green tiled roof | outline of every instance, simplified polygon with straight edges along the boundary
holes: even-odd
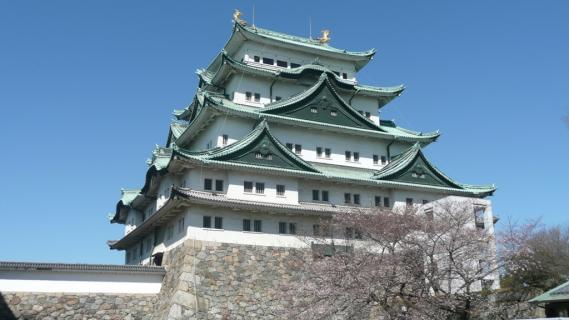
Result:
[[[375,49],[358,52],[335,48],[327,44],[322,44],[317,40],[307,38],[298,36],[290,35],[266,29],[234,23],[233,31],[231,37],[223,48],[231,55],[238,51],[245,41],[254,41],[262,44],[269,43],[276,46],[283,47],[318,55],[326,56],[354,63],[356,70],[363,68],[372,58],[377,53]]]
[[[534,298],[529,301],[531,303],[541,303],[560,302],[569,301],[569,281],[562,284],[538,296]]]
[[[361,85],[341,78],[324,66],[317,64],[307,64],[296,68],[264,67],[237,61],[229,56],[223,50],[207,69],[201,69],[196,72],[203,82],[215,86],[220,85],[232,71],[237,70],[245,73],[269,77],[278,77],[296,79],[300,78],[307,74],[316,74],[327,73],[342,89],[368,96],[383,98],[385,104],[394,98],[400,95],[404,89],[402,85],[390,87],[380,87],[365,85]]]
[[[121,198],[117,204],[115,214],[111,220],[111,223],[123,223],[126,217],[122,216],[121,218],[121,212],[123,208],[128,208],[131,204],[136,198],[136,197],[140,195],[141,189],[121,189]]]

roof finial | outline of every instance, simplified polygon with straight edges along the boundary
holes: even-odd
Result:
[[[328,36],[330,35],[330,30],[328,29],[327,29],[320,31],[322,32],[322,36],[319,38],[318,39],[320,44],[326,44],[332,39]]]
[[[233,21],[241,25],[246,25],[246,21],[241,18],[242,13],[241,12],[239,9],[235,9],[233,16]]]

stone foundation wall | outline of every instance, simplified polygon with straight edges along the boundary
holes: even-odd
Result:
[[[182,245],[175,248],[166,254],[163,261],[167,271],[161,290],[153,319],[167,319],[171,320],[188,319],[284,319],[283,310],[288,303],[279,296],[281,285],[298,281],[301,277],[290,264],[296,259],[290,259],[290,255],[306,255],[307,251],[285,248],[212,243],[189,240]]]
[[[95,320],[106,319],[111,320],[134,319],[150,319],[153,306],[156,302],[156,295],[124,294],[65,294],[53,293],[1,292],[0,297],[0,319],[4,320],[19,319],[33,320],[31,319],[54,320],[65,319],[84,320],[91,319]]]

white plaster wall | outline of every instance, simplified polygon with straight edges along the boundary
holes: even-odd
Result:
[[[379,123],[378,100],[374,98],[360,95],[355,95],[351,102],[351,106],[358,111],[362,110],[362,111],[371,113],[370,119],[377,125],[379,125]],[[346,102],[350,101],[347,97]]]
[[[321,202],[324,203],[329,203],[337,205],[345,205],[344,200],[344,193],[351,193],[353,198],[353,194],[360,194],[360,207],[375,207],[375,196],[388,197],[390,197],[390,191],[391,190],[377,187],[367,187],[355,185],[343,184],[330,184],[324,185],[315,181],[309,181],[305,180],[300,183],[299,190],[299,201],[304,202],[314,202],[312,199],[312,190],[325,190],[329,192],[329,202]],[[393,203],[393,199],[389,200]],[[352,204],[355,207],[359,207]]]
[[[125,235],[127,234],[136,228],[142,221],[143,217],[142,213],[135,209],[131,208],[129,208],[127,216],[125,226]]]
[[[260,202],[280,203],[293,204],[298,204],[298,184],[297,179],[280,176],[275,176],[259,175],[248,173],[244,173],[233,171],[228,176],[229,181],[228,185],[227,196],[229,198],[246,200]],[[265,189],[264,194],[256,194],[254,189],[252,193],[244,193],[244,181],[252,181],[254,186],[256,182],[262,182],[266,185],[264,187]],[[285,185],[285,196],[277,196],[276,191],[276,185],[278,184]]]
[[[227,134],[229,138],[229,144],[241,139],[252,131],[254,127],[255,121],[251,119],[240,118],[236,117],[226,117],[220,116],[208,125],[207,128],[199,133],[196,139],[191,142],[187,148],[192,151],[206,150],[209,143],[211,145],[210,149],[216,147],[222,147],[222,135]]]
[[[130,274],[126,273],[68,272],[50,272],[34,271],[32,272],[0,272],[0,292],[47,292],[70,293],[125,293],[154,294],[160,291],[162,280],[162,275],[158,274]]]
[[[204,191],[204,179],[208,178],[212,179],[212,191],[215,191],[215,180],[224,180],[224,191],[221,193],[226,193],[228,188],[229,180],[227,171],[223,170],[215,170],[203,168],[196,168],[190,169],[185,172],[182,178],[182,184],[183,186],[185,181],[185,187],[194,190]]]
[[[270,82],[267,78],[249,76],[244,74],[234,74],[226,86],[226,92],[232,99],[236,103],[258,107],[262,107],[266,104],[270,103]],[[251,102],[246,100],[245,92],[252,92]],[[254,93],[259,93],[261,97],[259,102],[254,102]]]

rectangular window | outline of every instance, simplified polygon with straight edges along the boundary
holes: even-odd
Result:
[[[351,193],[344,193],[344,203],[349,204],[351,203]]]
[[[259,93],[255,93],[254,96],[254,101],[256,102],[260,102],[260,95]]]
[[[289,234],[296,234],[296,223],[289,223]]]
[[[406,205],[409,206],[413,205],[413,198],[406,198]]]
[[[249,192],[249,193],[253,192],[253,182],[249,181],[244,181],[244,192]]]
[[[379,156],[375,154],[373,156],[373,164],[375,165],[379,164]]]
[[[264,191],[265,187],[264,183],[260,182],[256,182],[258,183],[255,183],[255,192],[258,194],[264,194]]]
[[[345,230],[345,234],[344,232],[345,239],[352,239],[353,237],[354,229],[350,227],[346,227]]]
[[[333,71],[334,74],[338,76],[340,76],[340,73],[337,71]]]
[[[260,56],[254,56],[254,62],[260,62]]]
[[[275,101],[280,101],[282,98],[280,96],[276,96],[275,99]]]
[[[276,185],[276,192],[278,196],[284,196],[285,194],[285,185]]]
[[[353,155],[353,160],[356,162],[360,161],[359,160],[359,152],[354,152]]]
[[[209,216],[203,216],[203,227],[206,228],[211,228],[211,217]]]
[[[321,230],[320,225],[316,224],[314,224],[313,227],[313,235],[316,236],[320,236],[321,234]]]
[[[251,220],[249,219],[243,219],[243,231],[251,231]]]
[[[169,240],[173,238],[173,226],[169,226],[166,231],[166,239]]]
[[[316,147],[316,153],[317,157],[322,157],[322,147]]]
[[[369,119],[371,118],[371,113],[369,112],[365,112],[365,117]]]
[[[254,231],[257,232],[262,232],[262,221],[260,220],[254,220]]]
[[[204,190],[212,190],[212,179],[208,178],[205,178],[204,181]]]
[[[326,148],[324,149],[325,157],[329,159],[330,157],[331,159],[331,150],[330,148]]]
[[[287,223],[285,222],[279,222],[279,233],[282,234],[286,234],[287,232]]]
[[[263,64],[271,65],[274,65],[274,59],[264,57],[262,58]]]
[[[291,68],[297,68],[301,66],[300,64],[294,63],[291,62],[290,64]]]
[[[318,113],[318,108],[316,107],[311,107],[310,109],[311,113]]]
[[[179,219],[178,222],[177,229],[178,227],[178,233],[180,233],[184,232],[185,224],[185,218],[183,217]]]
[[[222,217],[215,217],[214,222],[214,228],[217,229],[223,229],[223,221]]]
[[[302,150],[302,145],[299,144],[295,144],[294,146],[294,150],[296,154],[301,154]]]
[[[287,61],[277,60],[277,66],[281,67],[286,68],[288,67],[288,63]]]
[[[228,136],[227,134],[223,134],[222,137],[222,145],[227,145],[228,143]]]
[[[322,193],[322,201],[327,202],[329,201],[329,192],[325,190],[323,190]]]
[[[252,93],[250,92],[245,92],[245,97],[246,101],[251,101],[252,95]]]
[[[292,151],[293,149],[293,144],[291,143],[286,143],[286,147],[290,150]]]
[[[337,115],[337,111],[336,110],[332,110],[331,109],[330,114],[332,117],[336,117]]]
[[[348,79],[347,73],[342,73],[342,78],[344,79]]]
[[[374,199],[374,203],[376,207],[380,207],[381,205],[381,196],[375,196]]]
[[[384,165],[388,162],[387,161],[386,156],[381,156],[381,164]]]
[[[319,201],[319,190],[312,190],[312,199],[315,201]]]
[[[218,191],[223,191],[224,189],[224,181],[222,180],[215,180],[215,190]]]
[[[353,196],[353,200],[354,204],[355,204],[359,205],[360,203],[360,195],[358,194],[354,194]]]
[[[428,204],[429,202],[429,200],[424,200],[426,199],[422,200],[422,204]]]
[[[351,151],[345,151],[345,159],[346,161],[350,161],[352,156]]]
[[[384,207],[390,207],[390,201],[389,197],[384,197],[383,200]]]

